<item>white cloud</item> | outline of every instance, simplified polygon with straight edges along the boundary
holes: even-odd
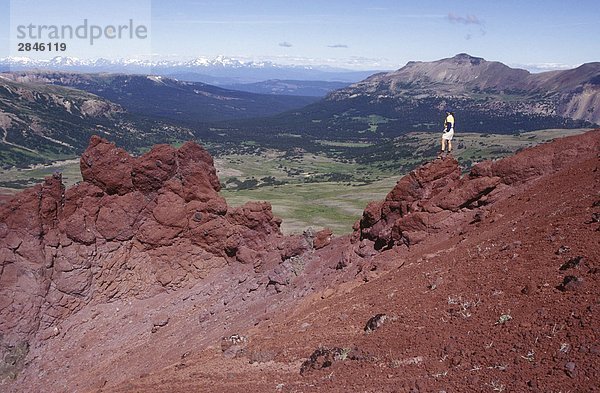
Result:
[[[295,65],[321,67],[332,67],[359,70],[389,70],[398,68],[396,62],[393,62],[386,58],[375,58],[355,56],[338,58],[324,58],[297,56],[279,55],[274,56],[262,56],[253,58],[252,61],[270,61],[278,64],[287,65]]]
[[[460,16],[451,12],[447,14],[447,18],[450,22],[454,23],[458,23],[468,25],[482,25],[485,23],[480,19],[476,15],[468,14],[465,16]]]
[[[477,16],[472,14],[468,14],[465,16],[458,15],[454,13],[450,12],[446,17],[449,22],[455,24],[461,24],[467,26],[480,26],[479,31],[479,36],[485,36],[486,34],[485,26],[484,21]],[[475,36],[472,31],[468,31],[465,36],[465,40],[471,40]]]
[[[533,73],[536,73],[550,71],[563,70],[572,69],[578,67],[580,64],[575,65],[560,63],[545,62],[547,63],[537,63],[515,64],[510,64],[511,67],[525,69]]]

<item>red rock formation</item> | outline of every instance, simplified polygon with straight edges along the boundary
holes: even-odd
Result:
[[[330,244],[333,233],[332,233],[331,229],[327,228],[317,232],[313,240],[313,245],[315,249],[320,249]]]
[[[214,338],[197,354],[197,337],[186,342],[192,353],[161,364],[155,363],[151,371],[139,366],[137,373],[123,378],[121,370],[101,373],[124,380],[119,384],[105,378],[98,391],[123,392],[155,390],[228,392],[237,391],[273,391],[334,392],[363,391],[376,392],[503,391],[528,392],[559,391],[566,386],[573,391],[596,391],[599,372],[597,334],[600,318],[597,293],[600,289],[598,234],[600,222],[600,201],[598,197],[600,130],[585,135],[563,139],[525,151],[510,159],[510,167],[502,161],[480,164],[471,173],[461,176],[453,159],[432,162],[403,178],[384,201],[369,203],[351,243],[348,237],[334,238],[330,245],[300,258],[286,261],[268,275],[271,296],[262,300],[269,310],[268,320],[225,334],[225,343]],[[377,251],[372,246],[380,239],[394,241],[392,249]],[[246,320],[251,309],[247,300],[240,302],[246,311],[237,320]],[[570,146],[579,153],[558,159]],[[300,296],[315,288],[319,288],[314,296]],[[137,354],[155,347],[154,343],[145,345]],[[209,335],[213,326],[196,330]],[[173,333],[185,331],[172,325]],[[481,168],[493,168],[483,174]],[[325,281],[327,288],[317,287]]]
[[[13,358],[31,343],[25,367],[8,391],[90,391],[123,392],[157,390],[181,391],[270,391],[275,382],[289,390],[315,391],[458,390],[470,385],[477,391],[504,386],[513,391],[557,391],[566,385],[588,392],[598,374],[596,335],[598,279],[598,159],[600,131],[529,148],[509,160],[480,164],[462,177],[457,162],[450,158],[429,163],[401,179],[385,200],[369,204],[352,235],[330,239],[328,231],[306,234],[311,251],[304,237],[284,237],[268,203],[251,203],[231,210],[220,196],[210,157],[195,143],[176,149],[161,145],[139,159],[128,157],[103,140],[94,140],[86,156],[102,160],[101,151],[119,158],[132,175],[112,178],[97,168],[80,184],[65,191],[58,176],[22,193],[0,209],[0,359]],[[333,365],[300,376],[301,362],[322,345],[335,349]],[[362,327],[372,316],[386,315],[385,323],[367,335]],[[247,362],[274,362],[263,368]]]
[[[474,209],[489,203],[489,197],[548,173],[554,172],[570,164],[575,160],[597,155],[600,150],[600,142],[596,132],[591,132],[584,135],[566,138],[557,142],[545,144],[526,150],[519,154],[499,161],[487,161],[474,166],[469,174],[461,177],[461,172],[457,161],[450,157],[427,163],[400,179],[395,187],[386,197],[384,201],[370,203],[366,208],[360,221],[355,224],[354,241],[365,240],[373,242],[372,246],[376,249],[388,248],[398,244],[414,245],[425,239],[428,235],[451,229],[466,218],[473,218]]]
[[[211,156],[199,144],[188,142],[178,149],[161,144],[137,159],[100,137],[93,137],[81,158],[82,183],[65,191],[59,175],[47,178],[43,184],[23,192],[0,208],[0,332],[9,343],[26,340],[38,332],[46,336],[55,324],[91,301],[101,302],[128,296],[147,297],[162,291],[178,288],[210,274],[213,270],[230,263],[251,264],[256,270],[272,268],[287,258],[303,252],[309,247],[302,237],[284,237],[279,228],[281,221],[272,215],[270,203],[252,202],[231,210],[219,193],[220,185]]]

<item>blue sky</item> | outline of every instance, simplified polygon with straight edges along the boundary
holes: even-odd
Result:
[[[452,56],[463,52],[531,70],[576,66],[582,63],[600,60],[600,8],[597,0],[560,1],[556,0],[514,0],[492,1],[483,0],[409,1],[376,0],[372,1],[307,0],[301,1],[184,0],[178,1],[141,0],[126,1],[43,0],[0,0],[0,57],[14,55],[17,43],[15,25],[25,23],[78,25],[85,18],[101,26],[124,23],[130,18],[149,27],[149,38],[144,40],[105,41],[92,45],[82,40],[71,43],[67,55],[86,58],[151,57],[155,59],[186,59],[223,55],[248,60],[267,60],[287,64],[321,64],[354,69],[396,69],[413,60],[429,61]]]

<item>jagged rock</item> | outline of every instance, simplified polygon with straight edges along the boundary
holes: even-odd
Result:
[[[330,348],[319,348],[310,355],[309,359],[305,361],[302,365],[300,370],[300,374],[303,375],[311,371],[329,367],[336,361],[341,359],[344,350],[338,347]]]
[[[154,318],[152,324],[151,333],[155,333],[161,328],[167,326],[170,320],[170,317],[165,315],[159,315],[155,317]]]
[[[376,315],[369,319],[366,324],[363,330],[367,333],[369,333],[376,330],[382,326],[388,318],[386,314],[376,314]]]
[[[485,161],[474,166],[471,171],[470,176],[475,177],[500,177],[503,183],[508,184],[522,183],[539,176],[556,171],[569,165],[579,156],[591,156],[598,153],[600,149],[600,138],[598,138],[598,131],[593,131],[579,136],[562,138],[559,143],[546,143],[523,151],[516,155],[495,161]]]
[[[370,201],[367,205],[363,213],[360,223],[364,228],[371,227],[375,224],[381,220],[382,209],[383,201]]]
[[[355,347],[353,348],[345,348],[335,347],[331,348],[321,347],[314,351],[306,361],[301,365],[300,374],[303,375],[312,371],[330,367],[332,366],[334,362],[340,361],[351,360],[355,361],[360,360],[364,360],[366,356],[362,351]]]
[[[577,256],[570,259],[566,262],[560,266],[559,270],[563,271],[577,267],[583,259],[583,256]]]
[[[599,223],[600,221],[600,213],[592,213],[591,218],[584,223],[588,224]]]
[[[574,362],[570,361],[571,362],[567,362],[564,367],[565,372],[569,377],[573,378],[577,376],[576,364]]]
[[[430,200],[430,204],[443,210],[457,211],[462,208],[469,207],[477,207],[476,202],[480,201],[484,195],[488,194],[496,188],[502,179],[495,177],[486,177],[470,179],[462,179],[458,181],[450,187],[444,189],[445,192],[441,192],[436,195]]]
[[[415,244],[423,239],[429,231],[431,226],[447,216],[443,211],[456,210],[467,202],[473,200],[478,195],[482,195],[490,186],[487,182],[483,191],[480,187],[465,188],[460,186],[460,169],[456,160],[452,158],[447,158],[442,160],[437,160],[424,165],[400,179],[392,191],[388,194],[383,202],[370,203],[365,211],[359,225],[361,239],[368,239],[373,241],[377,249],[399,243]]]
[[[219,194],[220,184],[210,154],[196,143],[190,141],[178,149],[160,144],[138,159],[100,137],[94,136],[80,160],[83,182],[65,191],[60,175],[49,176],[44,183],[23,192],[0,207],[0,333],[11,343],[28,340],[39,331],[47,331],[69,315],[91,301],[109,301],[129,296],[149,297],[167,288],[174,289],[187,285],[234,261],[250,264],[258,271],[272,269],[284,261],[309,249],[307,242],[300,236],[284,237],[279,230],[281,220],[273,215],[270,203],[252,202],[231,210]]]
[[[284,287],[291,283],[293,279],[301,274],[304,269],[305,262],[302,257],[291,257],[275,267],[268,275],[267,289],[272,286],[278,293],[282,291]]]
[[[177,151],[168,145],[158,145],[153,147],[150,151],[135,161],[132,170],[133,184],[136,188],[145,193],[156,191],[162,187],[164,183],[174,175],[177,170],[177,162],[176,157]]]
[[[133,189],[132,177],[133,159],[125,150],[118,148],[113,144],[108,143],[103,139],[97,136],[93,136],[88,147],[81,157],[80,162],[81,173],[84,181],[94,184],[110,195],[115,194],[123,195]]]
[[[577,291],[583,286],[584,280],[581,278],[576,277],[576,276],[569,275],[564,277],[563,281],[555,288],[559,289],[561,292],[570,291]]]
[[[331,230],[332,229],[326,228],[317,232],[315,235],[313,239],[313,247],[316,249],[320,249],[330,244],[331,242],[331,238],[333,234]]]
[[[480,208],[490,202],[490,196],[506,188],[567,166],[579,155],[594,156],[600,149],[600,140],[597,130],[580,136],[565,138],[558,143],[548,143],[524,151],[514,156],[499,161],[488,161],[475,165],[469,174],[462,176],[457,161],[450,157],[427,163],[400,179],[394,188],[383,201],[368,203],[361,219],[354,228],[353,242],[364,240],[371,241],[374,249],[379,250],[391,247],[397,244],[413,245],[422,241],[432,234],[445,230],[458,229],[454,226],[459,223],[458,212]],[[484,213],[473,211],[470,223],[476,223]],[[368,255],[364,244],[361,244],[361,255]]]

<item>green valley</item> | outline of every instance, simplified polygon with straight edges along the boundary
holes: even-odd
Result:
[[[348,233],[370,200],[382,200],[398,179],[419,164],[435,158],[439,142],[437,133],[414,132],[383,143],[375,144],[321,140],[313,146],[321,146],[321,151],[308,151],[299,147],[283,150],[261,148],[251,143],[239,154],[209,143],[206,148],[213,154],[222,186],[221,193],[233,207],[251,200],[271,202],[275,214],[283,218],[282,230],[287,233],[300,233],[309,227],[316,229],[329,227],[337,234]],[[510,155],[519,150],[563,136],[581,133],[588,129],[548,129],[513,135],[497,134],[463,133],[456,134],[454,155],[466,171],[474,163],[489,159],[496,159]],[[32,169],[13,169],[0,171],[0,193],[9,193],[34,184],[56,171],[62,172],[65,183],[69,186],[81,180],[78,160],[69,160],[50,165],[39,165]]]

